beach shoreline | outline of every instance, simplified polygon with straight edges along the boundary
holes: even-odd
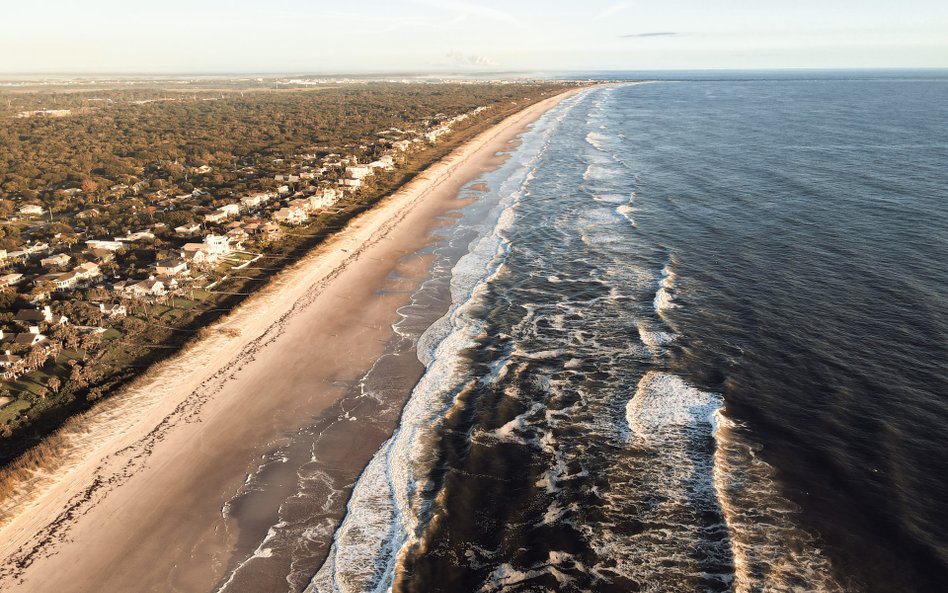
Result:
[[[232,552],[240,534],[227,526],[222,508],[245,479],[247,467],[280,436],[332,411],[347,391],[383,353],[406,291],[385,289],[395,276],[408,285],[424,278],[424,261],[405,259],[428,246],[441,216],[458,206],[457,194],[464,184],[497,165],[498,157],[527,126],[560,101],[578,91],[572,90],[530,106],[478,135],[359,217],[205,332],[203,337],[88,414],[69,423],[61,435],[66,441],[62,466],[53,476],[36,476],[5,508],[12,518],[0,528],[0,584],[4,591],[208,591],[217,586],[233,561]],[[358,474],[385,436],[378,428],[366,431],[353,422],[338,437],[350,439],[344,445],[328,443],[345,475]],[[421,363],[405,370],[404,382],[421,373]],[[320,364],[312,364],[315,350]]]

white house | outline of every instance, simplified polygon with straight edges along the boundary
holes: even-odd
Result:
[[[127,234],[125,237],[116,237],[114,241],[127,242],[135,242],[148,239],[154,239],[155,235],[149,231],[138,231]]]
[[[42,215],[45,211],[42,206],[35,204],[26,204],[19,208],[20,213],[27,216]]]
[[[123,249],[126,246],[120,241],[98,240],[89,240],[85,242],[88,248],[93,249],[104,249],[110,251],[115,251]]]
[[[350,179],[361,179],[373,174],[373,169],[369,166],[347,166],[345,169],[345,176]]]
[[[181,253],[181,258],[188,262],[197,263],[213,263],[222,255],[230,254],[230,238],[226,236],[214,235],[207,235],[202,243],[188,243],[183,246]]]
[[[183,275],[189,272],[187,262],[179,258],[169,258],[156,262],[155,266],[155,270],[158,275],[165,275],[170,276]]]
[[[113,304],[99,303],[98,307],[103,316],[112,319],[124,317],[127,315],[127,310],[125,306],[121,304]]]
[[[258,193],[242,197],[240,201],[242,206],[247,209],[253,209],[268,203],[273,196],[268,193]]]
[[[19,283],[23,278],[23,274],[19,273],[13,273],[0,276],[0,287],[8,287],[13,286]]]
[[[77,274],[80,281],[89,281],[101,276],[101,272],[100,268],[96,263],[90,262],[86,262],[73,269],[73,272]]]
[[[290,225],[296,225],[301,224],[307,220],[308,216],[304,210],[297,206],[291,206],[286,208],[281,208],[280,210],[273,214],[272,219],[277,222]]]
[[[210,234],[203,239],[209,253],[213,253],[219,255],[225,255],[231,252],[230,244],[230,240],[228,237],[224,236]]]
[[[44,267],[50,268],[51,267],[57,267],[64,266],[70,262],[71,258],[70,256],[62,253],[56,255],[44,258],[40,260],[40,264]]]
[[[189,225],[183,225],[175,228],[175,233],[180,236],[192,236],[200,232],[201,228],[199,224],[191,224]]]
[[[137,283],[136,283],[125,289],[136,297],[150,297],[161,296],[167,293],[163,281],[151,278]]]
[[[239,208],[238,204],[233,203],[231,204],[227,204],[218,208],[217,211],[222,212],[228,217],[235,216],[239,216]]]

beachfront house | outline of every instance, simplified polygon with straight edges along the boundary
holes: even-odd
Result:
[[[217,235],[207,235],[204,239],[204,243],[188,243],[183,246],[180,257],[186,261],[194,264],[213,263],[217,261],[220,256],[228,254],[231,250],[229,237]]]

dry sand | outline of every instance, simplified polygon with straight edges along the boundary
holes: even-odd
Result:
[[[250,465],[274,441],[330,409],[382,354],[409,288],[425,275],[426,260],[406,257],[429,244],[439,216],[456,207],[459,188],[497,163],[497,157],[527,125],[569,94],[565,93],[517,113],[464,145],[351,224],[209,330],[199,342],[68,427],[62,467],[49,476],[38,475],[5,504],[12,518],[0,528],[0,590],[11,592],[213,591],[229,568],[239,534],[222,518],[221,507],[241,487]],[[326,446],[326,453],[346,476],[356,476],[386,435],[347,423]],[[404,369],[413,381],[422,368]],[[343,500],[333,511],[340,519]]]

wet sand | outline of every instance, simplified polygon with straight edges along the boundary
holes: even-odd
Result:
[[[460,187],[498,164],[498,156],[526,126],[569,93],[533,105],[478,136],[358,219],[206,332],[201,340],[83,418],[74,420],[66,429],[63,466],[48,476],[38,475],[5,504],[12,518],[0,528],[0,590],[13,592],[160,591],[214,591],[240,558],[234,553],[249,542],[245,535],[272,518],[254,516],[254,505],[246,505],[228,521],[221,509],[238,491],[258,459],[291,432],[318,427],[320,439],[313,456],[336,474],[334,482],[348,487],[392,429],[398,414],[381,423],[359,419],[361,411],[346,404],[347,396],[390,344],[398,309],[427,274],[426,260],[415,255],[432,242],[432,234],[450,210],[457,207]],[[313,542],[310,556],[316,559],[344,510],[346,488],[334,490],[326,510],[328,535]],[[416,360],[399,364],[391,373],[392,390],[405,396],[423,368]],[[278,566],[271,577],[232,590],[273,590],[281,571]]]

